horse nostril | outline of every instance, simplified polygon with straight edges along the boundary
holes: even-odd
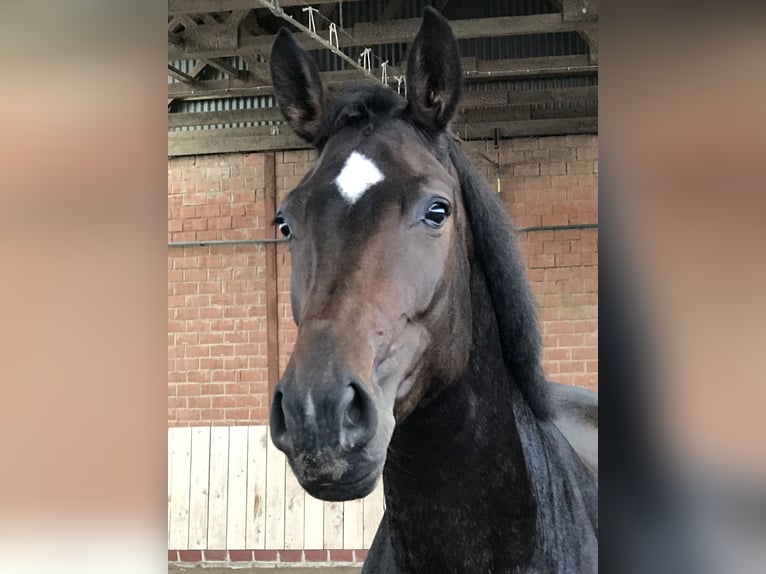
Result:
[[[376,413],[371,397],[362,386],[353,381],[344,391],[342,403],[341,445],[348,449],[365,446],[373,437],[376,429]]]
[[[283,393],[280,391],[275,391],[270,414],[270,429],[273,442],[280,450],[285,451],[289,449],[290,445],[290,441],[288,433],[286,419],[283,407]]]

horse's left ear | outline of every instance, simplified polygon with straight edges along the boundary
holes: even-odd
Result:
[[[433,130],[444,129],[454,114],[461,93],[461,75],[459,53],[457,42],[447,21],[438,11],[429,6],[425,10],[421,27],[410,49],[406,75],[408,101],[415,120],[419,123]]]
[[[313,142],[319,129],[324,109],[324,92],[318,68],[309,54],[288,31],[282,28],[277,35],[272,48],[270,66],[275,97],[287,122],[298,135],[309,142]]]

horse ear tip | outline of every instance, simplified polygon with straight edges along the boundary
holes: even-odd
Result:
[[[430,5],[427,5],[424,10],[423,17],[423,24],[428,24],[443,25],[449,26],[447,20],[437,9]]]
[[[285,46],[290,44],[295,41],[290,31],[285,27],[280,27],[275,37],[273,44],[274,46],[281,45]]]

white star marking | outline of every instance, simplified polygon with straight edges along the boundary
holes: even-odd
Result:
[[[377,167],[371,160],[360,153],[354,151],[346,161],[342,170],[335,180],[340,193],[347,202],[352,205],[371,187],[385,178]]]

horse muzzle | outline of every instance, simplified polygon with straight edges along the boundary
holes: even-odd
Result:
[[[276,387],[270,413],[270,428],[273,442],[286,456],[295,475],[302,487],[315,497],[326,500],[348,500],[362,497],[372,491],[382,470],[383,460],[373,454],[371,447],[378,427],[378,417],[374,401],[365,387],[354,378],[348,376],[338,377],[339,382],[299,385],[295,378],[287,376]]]

